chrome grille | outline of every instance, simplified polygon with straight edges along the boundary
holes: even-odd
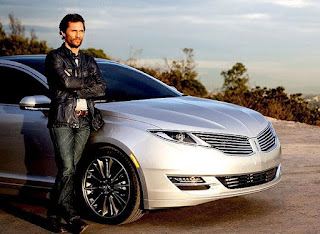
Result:
[[[265,171],[256,173],[255,173],[232,176],[218,177],[217,178],[223,185],[229,189],[233,189],[249,187],[263,184],[271,181],[275,178],[277,170],[277,167]]]
[[[253,151],[250,143],[248,138],[243,136],[229,135],[216,134],[204,133],[192,133],[196,136],[210,145],[211,147],[219,150],[226,154],[233,155],[249,155],[254,152]]]
[[[270,149],[274,147],[275,143],[275,137],[271,129],[270,125],[268,125],[268,127],[259,134],[257,138],[260,146],[261,151],[265,152],[270,150]]]

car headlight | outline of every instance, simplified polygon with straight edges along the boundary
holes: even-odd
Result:
[[[172,131],[154,130],[149,130],[149,132],[163,139],[176,142],[177,143],[183,143],[195,145],[199,145],[208,146],[205,142],[200,139],[192,134],[192,133],[177,131]]]

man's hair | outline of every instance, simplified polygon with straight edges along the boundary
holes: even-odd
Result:
[[[67,14],[61,21],[59,26],[60,32],[59,32],[62,37],[63,41],[65,38],[62,34],[62,32],[65,33],[69,25],[69,22],[82,22],[83,24],[84,30],[85,32],[85,22],[82,16],[78,14]]]

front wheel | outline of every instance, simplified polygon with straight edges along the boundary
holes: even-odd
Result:
[[[110,147],[106,147],[96,151],[94,159],[88,161],[82,170],[81,183],[81,191],[85,205],[95,217],[107,224],[121,224],[135,221],[143,216],[143,211],[141,208],[141,198],[140,185],[135,171],[127,156],[115,148]]]

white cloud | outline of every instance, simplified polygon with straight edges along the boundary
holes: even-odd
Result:
[[[316,4],[312,2],[307,0],[265,0],[265,2],[269,2],[274,4],[286,7],[295,8],[299,8],[311,6]]]
[[[243,15],[243,18],[251,20],[257,19],[259,20],[268,19],[270,18],[268,14],[258,13],[250,13],[252,14],[247,14]]]
[[[70,14],[75,13],[84,12],[84,8],[82,11],[80,8],[70,8],[66,7],[68,8],[62,8],[63,11],[67,13],[72,13]]]
[[[176,21],[187,22],[185,23],[196,24],[203,25],[217,23],[217,21],[209,18],[194,16],[184,15],[180,15],[182,16],[175,16],[176,20],[173,19],[175,18],[171,18],[172,20]]]
[[[32,18],[33,19],[25,19],[21,20],[24,26],[25,25],[36,26],[48,28],[58,28],[59,25],[60,24],[52,20],[49,20]]]
[[[85,28],[96,29],[103,29],[107,26],[113,25],[111,21],[106,19],[107,20],[90,20],[86,22],[86,26],[88,26]]]
[[[234,66],[234,63],[229,61],[210,60],[209,60],[197,60],[196,63],[198,68],[202,69],[203,68],[209,68],[224,69],[232,67],[233,64]]]
[[[182,15],[172,16],[170,17],[170,21],[175,22],[184,22],[189,24],[202,25],[234,25],[236,21],[238,25],[242,23],[246,24],[254,22],[256,20],[268,20],[271,18],[269,14],[261,13],[251,13],[249,14],[236,14],[214,15],[216,16],[209,15],[205,16],[197,15]]]
[[[200,69],[224,69],[231,68],[234,64],[235,63],[230,61],[216,60],[196,60],[195,63],[196,63],[196,67]],[[165,64],[165,60],[163,59],[139,59],[137,62],[138,65],[143,66],[145,65],[150,66],[164,65]],[[179,58],[175,59],[168,59],[166,60],[170,63],[169,64],[174,60],[179,60]]]

